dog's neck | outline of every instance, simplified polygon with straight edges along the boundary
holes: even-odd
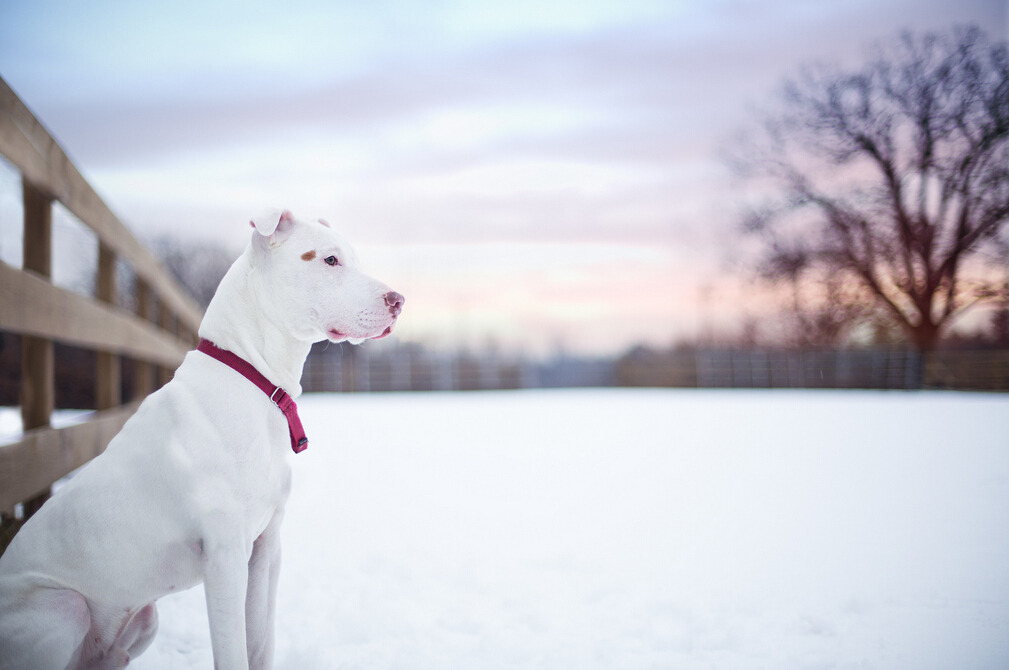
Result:
[[[248,249],[235,263],[222,280],[207,310],[199,331],[200,336],[213,342],[219,347],[232,352],[249,362],[272,383],[283,388],[292,398],[297,398],[303,392],[299,381],[312,343],[296,340],[283,327],[270,319],[270,311],[260,308],[261,292],[256,290],[254,272]]]

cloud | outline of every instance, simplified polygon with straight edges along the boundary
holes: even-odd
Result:
[[[211,26],[229,16],[237,25],[214,38],[173,12],[146,18],[168,22],[155,30],[136,9],[113,21],[113,34],[130,36],[125,43],[91,40],[83,47],[93,96],[72,85],[70,95],[28,89],[27,100],[41,99],[44,119],[89,167],[151,161],[166,153],[194,152],[281,137],[293,128],[338,130],[346,134],[370,135],[391,124],[422,123],[439,111],[530,106],[581,108],[619,120],[628,131],[645,125],[660,132],[666,123],[694,136],[717,132],[739,116],[743,99],[758,96],[802,60],[859,55],[868,39],[885,36],[916,20],[909,2],[870,8],[867,4],[734,2],[679,4],[673,12],[658,12],[653,3],[637,3],[618,12],[616,3],[590,3],[578,12],[565,12],[563,3],[544,3],[541,10],[521,2],[508,22],[479,3],[436,3],[432,14],[414,15],[418,36],[399,45],[403,17],[393,20],[387,37],[380,10],[403,11],[398,3],[385,3],[365,17],[342,6],[331,12],[311,3],[296,3],[289,17],[265,11],[207,10]],[[920,11],[936,22],[996,14],[995,3],[979,2],[954,10],[938,1]],[[37,71],[7,51],[0,62],[7,69]],[[353,66],[335,45],[352,35]],[[335,29],[330,39],[320,39],[320,27]],[[86,28],[99,13],[81,13]],[[865,26],[865,14],[873,15],[872,26]]]

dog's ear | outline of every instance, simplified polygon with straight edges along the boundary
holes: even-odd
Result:
[[[288,238],[295,224],[294,216],[287,209],[282,212],[273,210],[264,213],[250,220],[250,225],[255,229],[257,241],[271,248],[277,247]]]

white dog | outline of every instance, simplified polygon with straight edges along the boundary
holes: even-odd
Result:
[[[44,505],[17,534],[0,561],[0,670],[59,670],[121,668],[150,645],[157,628],[156,599],[204,583],[215,667],[221,670],[272,667],[275,598],[280,560],[278,532],[290,486],[289,449],[302,450],[305,442],[292,399],[301,394],[300,376],[313,341],[355,342],[388,336],[401,310],[404,297],[361,272],[354,251],[323,221],[300,223],[286,211],[254,220],[252,241],[222,281],[200,327],[201,349],[189,353],[169,384],[148,397],[105,451]]]

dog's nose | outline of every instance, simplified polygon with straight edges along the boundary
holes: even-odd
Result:
[[[387,292],[384,297],[385,302],[389,308],[390,313],[394,316],[398,316],[402,309],[402,306],[405,301],[404,297],[396,291]]]

